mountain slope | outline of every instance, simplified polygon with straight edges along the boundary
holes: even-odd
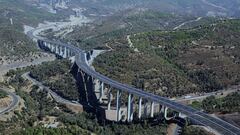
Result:
[[[240,44],[240,20],[228,20],[226,21],[222,21],[212,25],[205,25],[197,27],[193,29],[173,31],[168,32],[162,31],[145,32],[133,35],[129,38],[133,44],[132,49],[127,46],[121,45],[117,49],[102,55],[96,58],[95,65],[96,70],[110,77],[122,82],[131,84],[138,87],[148,90],[156,94],[168,96],[177,96],[189,93],[204,92],[209,92],[228,87],[231,85],[236,85],[240,83],[239,77],[240,75],[240,57],[239,53],[240,49],[239,42]]]
[[[0,55],[1,57],[5,56],[5,58],[4,58],[0,58],[0,63],[1,63],[3,59],[13,58],[15,55],[18,58],[28,57],[31,53],[36,51],[37,49],[32,40],[27,37],[24,33],[23,27],[24,25],[37,26],[37,24],[44,21],[45,20],[53,20],[61,18],[54,14],[49,13],[43,10],[37,8],[27,3],[23,0],[0,0]]]
[[[215,16],[234,16],[239,17],[240,15],[239,16],[240,8],[239,10],[240,5],[239,0],[81,0],[80,2],[84,3],[88,3],[90,5],[97,5],[102,7],[111,9],[116,10],[124,10],[126,9],[139,7],[144,8],[153,9],[166,12],[175,13],[180,13],[184,14],[186,13],[194,15],[199,15],[204,16],[202,15]]]

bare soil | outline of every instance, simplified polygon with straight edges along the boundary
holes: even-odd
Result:
[[[5,108],[9,106],[12,100],[9,96],[8,97],[2,98],[0,100],[0,110]]]
[[[236,112],[238,113],[226,114],[222,115],[218,115],[218,117],[236,126],[240,128],[240,113]]]

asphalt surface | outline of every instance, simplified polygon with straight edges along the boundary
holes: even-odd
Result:
[[[5,91],[12,99],[12,101],[10,105],[6,108],[1,111],[0,110],[0,115],[2,115],[11,111],[15,109],[17,106],[19,102],[19,97],[14,93],[10,92],[10,91],[8,88],[4,88],[0,87],[0,90]]]
[[[229,94],[240,91],[240,85],[236,86],[234,86],[234,87],[222,90],[221,90],[214,92],[206,93],[202,95],[198,96],[198,95],[187,97],[182,97],[175,99],[174,100],[174,101],[179,102],[185,101],[189,101],[202,100],[208,98],[206,97],[215,96],[220,96],[218,97],[227,96]]]
[[[50,95],[54,98],[55,101],[59,103],[73,105],[78,106],[82,106],[81,104],[77,103],[73,103],[72,101],[68,100],[65,99],[60,96],[49,88],[50,87],[45,86],[40,82],[39,82],[31,77],[29,76],[29,72],[25,73],[21,76],[25,79],[30,80],[33,84],[38,86],[42,89],[44,89],[48,91]]]
[[[151,93],[149,93],[140,89],[135,88],[129,85],[123,84],[109,78],[95,71],[89,66],[87,61],[86,58],[86,52],[72,45],[67,44],[57,41],[53,41],[37,36],[36,36],[32,33],[36,30],[40,31],[41,27],[40,29],[36,29],[28,32],[27,35],[32,38],[41,41],[53,44],[64,47],[66,47],[72,51],[75,55],[76,64],[77,64],[80,69],[89,75],[96,79],[97,79],[110,86],[121,91],[122,91],[133,94],[134,96],[141,97],[145,99],[159,103],[172,109],[176,111],[181,112],[186,115],[191,119],[198,122],[198,123],[202,125],[210,128],[224,135],[240,135],[240,130],[239,128],[228,123],[220,119],[212,117],[205,113],[187,106],[181,104],[164,97],[158,96]]]

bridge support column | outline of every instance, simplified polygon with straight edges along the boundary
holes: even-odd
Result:
[[[54,45],[52,43],[50,48],[52,49],[50,49],[53,54],[54,50]]]
[[[100,82],[100,94],[99,101],[101,104],[102,100],[104,93],[104,83],[102,82]]]
[[[160,112],[163,113],[165,112],[165,106],[161,105]]]
[[[148,116],[148,102],[149,101],[145,100],[144,105],[144,117],[147,118]]]
[[[117,93],[117,104],[116,102],[117,106],[116,104],[117,108],[117,112],[116,110],[117,116],[117,121],[120,121],[121,119],[121,96],[122,94],[120,90],[118,90]]]
[[[48,44],[49,43],[45,42],[45,47],[47,51],[48,49]]]
[[[150,117],[152,117],[153,119],[154,115],[154,102],[152,100],[151,105],[151,112]]]
[[[167,120],[171,120],[173,118],[170,118],[166,115],[168,115],[167,110],[168,112],[168,107],[164,107],[164,118]]]
[[[127,121],[130,122],[133,120],[133,94],[129,94],[128,98],[128,102],[127,115]]]
[[[111,110],[111,106],[112,96],[111,90],[112,92],[112,88],[109,88],[108,95],[108,110]]]
[[[46,42],[44,42],[45,48],[48,49],[48,43]]]
[[[64,47],[63,58],[67,58],[67,47]]]
[[[49,43],[47,43],[47,46],[50,51],[51,51],[51,44]]]
[[[67,49],[67,57],[71,57],[70,50],[71,49]]]
[[[55,49],[55,53],[59,55],[59,48],[56,44]]]
[[[59,54],[62,58],[63,57],[63,53],[62,46],[59,46]]]
[[[159,113],[163,112],[162,111],[162,107],[163,107],[160,103],[159,106]]]
[[[40,46],[42,46],[40,47],[44,50],[46,50],[46,43],[42,41]]]
[[[43,44],[43,47],[46,47],[46,42],[41,43]]]
[[[138,118],[141,119],[142,111],[142,97],[139,97],[138,110]]]

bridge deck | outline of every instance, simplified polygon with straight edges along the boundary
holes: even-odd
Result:
[[[52,41],[38,36],[34,36],[33,34],[34,30],[33,30],[29,32],[28,31],[28,36],[34,39],[41,40],[41,41],[53,44],[64,47],[66,47],[75,53],[76,64],[77,64],[80,69],[86,73],[94,78],[95,78],[116,89],[130,93],[136,96],[138,96],[161,104],[174,110],[182,113],[188,116],[189,118],[194,120],[221,133],[225,135],[240,135],[240,129],[224,121],[217,118],[212,117],[205,113],[192,108],[191,107],[180,104],[173,101],[164,97],[158,96],[151,93],[149,93],[140,89],[138,89],[128,85],[120,83],[105,76],[95,71],[91,68],[89,66],[87,63],[86,58],[84,51],[72,45],[70,45],[57,41]]]

